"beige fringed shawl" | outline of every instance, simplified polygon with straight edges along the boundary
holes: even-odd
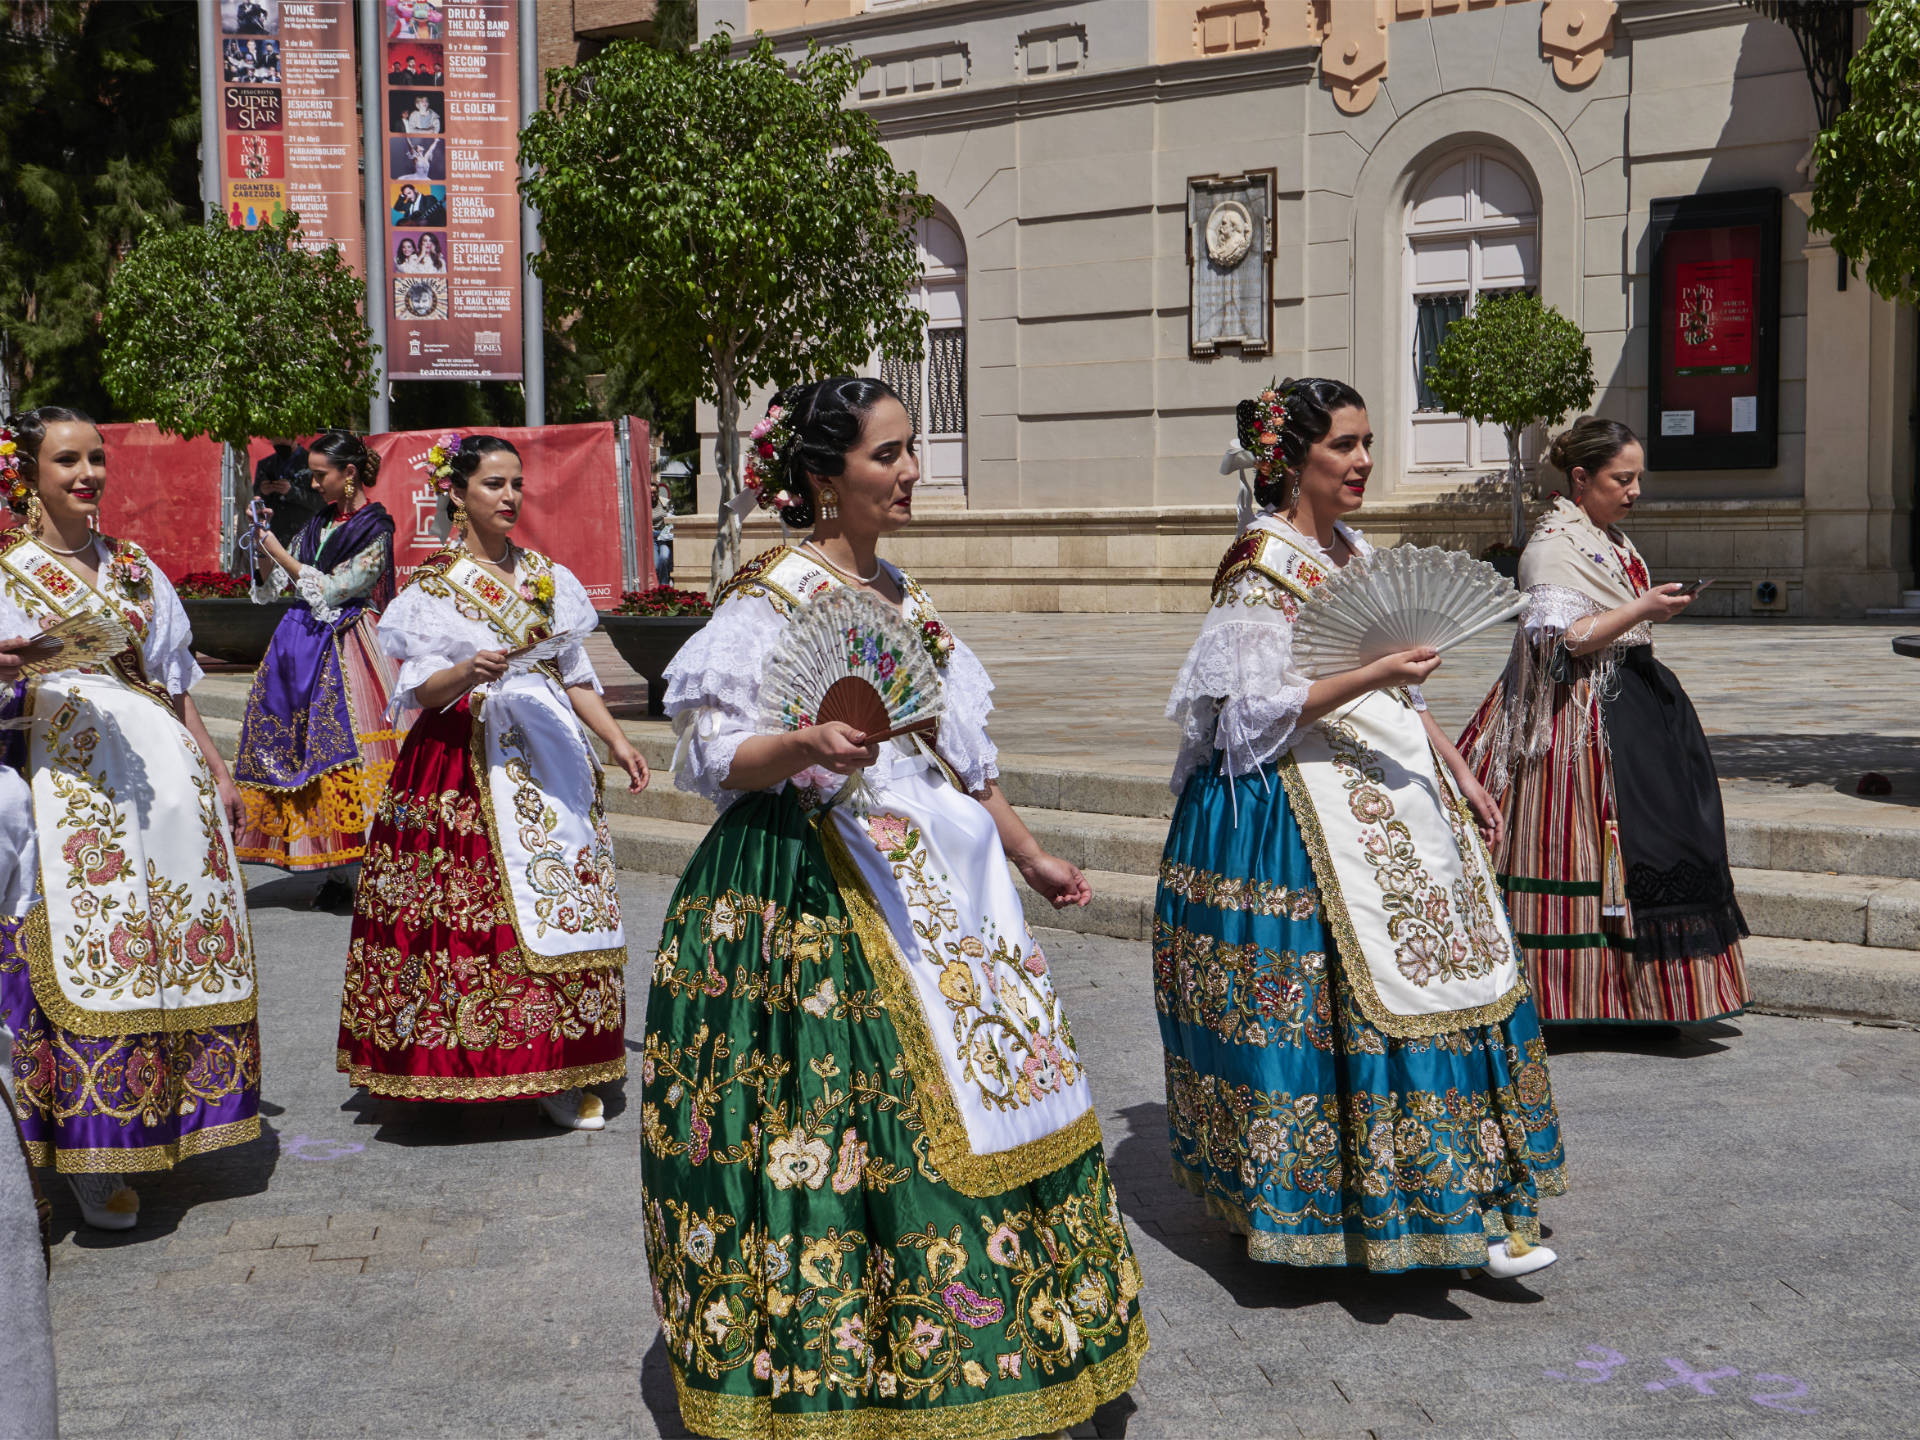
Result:
[[[1636,600],[1649,587],[1648,571],[1632,542],[1616,528],[1601,529],[1572,501],[1558,496],[1535,528],[1519,561],[1519,584],[1532,600],[1501,681],[1505,699],[1499,716],[1478,735],[1467,758],[1497,796],[1501,794],[1519,761],[1541,757],[1552,738],[1555,709],[1573,699],[1569,737],[1582,744],[1598,725],[1597,701],[1614,693],[1618,656],[1624,649],[1652,642],[1650,625],[1637,625],[1600,652],[1578,657],[1564,648],[1569,626]],[[1606,745],[1604,729],[1599,729],[1599,744]]]

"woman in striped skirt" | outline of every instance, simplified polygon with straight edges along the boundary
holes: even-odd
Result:
[[[1650,627],[1683,611],[1692,599],[1675,584],[1652,586],[1643,560],[1618,526],[1638,498],[1645,454],[1633,431],[1619,422],[1586,416],[1553,442],[1548,460],[1567,477],[1574,498],[1557,497],[1521,556],[1519,577],[1531,600],[1507,666],[1458,743],[1481,782],[1500,802],[1506,825],[1496,861],[1542,1021],[1698,1023],[1739,1014],[1750,999],[1740,942],[1748,932],[1734,895],[1716,772],[1701,724],[1677,678],[1654,658]]]

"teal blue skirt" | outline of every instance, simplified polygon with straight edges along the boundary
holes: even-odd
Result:
[[[1307,849],[1276,772],[1224,779],[1215,763],[1191,777],[1178,803],[1163,858],[1154,918],[1155,995],[1165,1059],[1174,1176],[1246,1238],[1254,1260],[1306,1266],[1360,1266],[1381,1272],[1484,1264],[1489,1241],[1512,1235],[1539,1240],[1538,1198],[1565,1192],[1564,1155],[1538,1017],[1529,996],[1503,1021],[1415,1039],[1391,1039],[1363,1018],[1341,970]]]

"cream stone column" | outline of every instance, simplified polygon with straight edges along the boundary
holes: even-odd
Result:
[[[1913,312],[1877,298],[1860,278],[1852,278],[1844,291],[1836,284],[1837,260],[1827,236],[1810,230],[1804,253],[1808,261],[1805,458],[1803,514],[1804,611],[1813,615],[1846,615],[1899,604],[1903,570],[1911,574],[1908,533],[1913,458],[1906,411],[1913,398]],[[1789,197],[1804,212],[1811,212],[1810,191]]]

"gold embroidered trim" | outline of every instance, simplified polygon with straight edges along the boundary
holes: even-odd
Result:
[[[1163,858],[1159,874],[1160,884],[1170,893],[1196,906],[1299,921],[1310,919],[1319,909],[1319,893],[1313,888],[1294,889],[1273,882],[1230,876]]]
[[[1332,856],[1293,752],[1289,750],[1281,759],[1277,768],[1320,888],[1324,921],[1333,935],[1352,996],[1368,1021],[1385,1035],[1399,1039],[1422,1038],[1502,1021],[1509,1017],[1527,992],[1523,974],[1503,996],[1483,1006],[1411,1016],[1395,1014],[1380,1000],[1342,893]]]
[[[1087,1420],[1098,1407],[1130,1390],[1137,1380],[1140,1359],[1150,1347],[1143,1318],[1136,1310],[1124,1347],[1062,1382],[1037,1391],[961,1403],[920,1405],[911,1409],[873,1405],[821,1413],[776,1412],[769,1397],[718,1394],[688,1385],[676,1358],[671,1364],[682,1421],[693,1432],[726,1440],[903,1440],[903,1436],[934,1440],[1013,1440],[1017,1437],[1050,1435]]]
[[[349,1084],[377,1095],[403,1099],[485,1101],[556,1094],[569,1089],[623,1079],[627,1073],[624,1053],[613,1060],[555,1070],[494,1077],[469,1077],[390,1075],[353,1063],[347,1049],[336,1050],[336,1069],[348,1077]]]
[[[51,1167],[64,1174],[105,1173],[130,1174],[166,1171],[184,1159],[251,1142],[261,1134],[261,1122],[258,1116],[192,1132],[177,1141],[141,1147],[117,1148],[60,1149],[47,1140],[25,1142],[33,1165]]]
[[[1173,1179],[1188,1191],[1204,1200],[1209,1213],[1246,1238],[1248,1257],[1256,1262],[1311,1267],[1361,1266],[1371,1270],[1393,1270],[1420,1267],[1474,1267],[1486,1265],[1488,1242],[1513,1234],[1534,1245],[1542,1241],[1538,1215],[1514,1215],[1495,1207],[1483,1211],[1483,1232],[1447,1235],[1415,1234],[1377,1239],[1347,1232],[1297,1236],[1253,1228],[1243,1211],[1209,1188],[1204,1179],[1177,1161],[1172,1162]],[[1347,1211],[1349,1217],[1358,1218],[1357,1205]],[[1541,1186],[1540,1193],[1563,1193],[1565,1186],[1550,1192]]]
[[[563,974],[598,968],[625,968],[630,958],[627,946],[573,952],[557,956],[540,956],[528,945],[522,929],[492,799],[490,770],[486,754],[483,722],[477,715],[473,720],[468,741],[470,772],[473,776],[486,833],[492,851],[491,860],[501,894],[501,900],[513,930],[525,967],[530,973]],[[596,763],[589,747],[589,764]]]
[[[953,1189],[972,1198],[990,1198],[1049,1174],[1102,1143],[1097,1115],[1091,1107],[1070,1124],[1051,1134],[1004,1151],[983,1155],[974,1152],[905,958],[857,866],[829,816],[815,820],[837,888],[901,1043],[931,1140],[933,1166]]]
[[[241,1000],[180,1008],[113,1011],[82,1010],[62,991],[55,969],[47,907],[43,899],[34,903],[18,933],[19,943],[29,962],[29,973],[36,1002],[54,1024],[74,1034],[95,1038],[152,1033],[175,1033],[248,1023],[257,1019],[257,973],[255,992]],[[247,954],[253,956],[250,916],[243,911],[240,917],[247,931]]]

